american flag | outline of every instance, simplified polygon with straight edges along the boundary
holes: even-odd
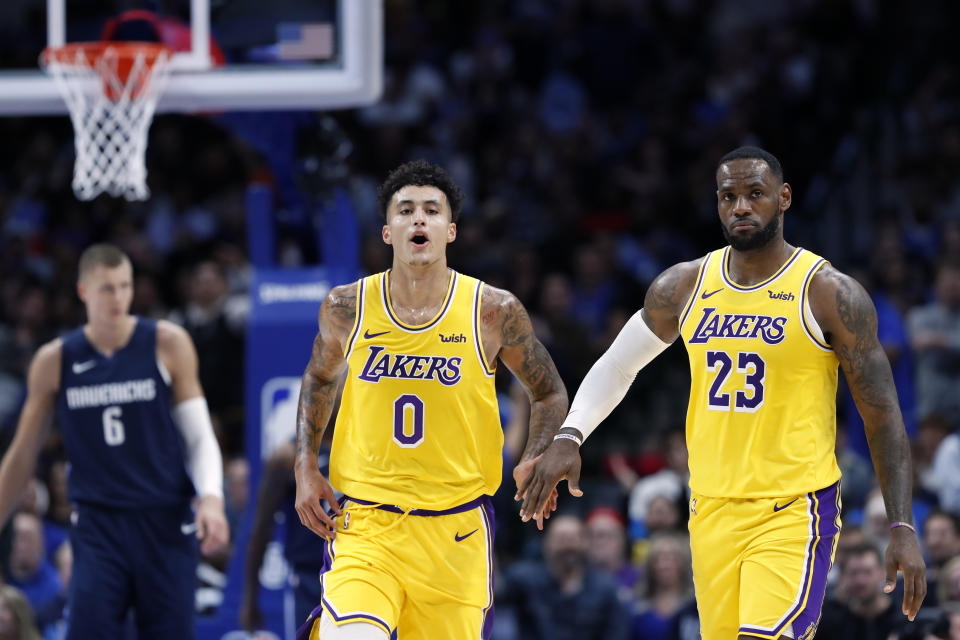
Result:
[[[333,24],[329,23],[281,23],[278,27],[278,40],[279,58],[285,60],[325,60],[333,57],[334,51]]]

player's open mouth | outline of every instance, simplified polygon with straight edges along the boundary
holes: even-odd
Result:
[[[425,245],[429,240],[426,234],[421,232],[417,232],[412,236],[410,240],[415,244],[420,245]]]

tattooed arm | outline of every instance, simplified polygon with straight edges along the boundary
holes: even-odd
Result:
[[[509,292],[485,285],[481,301],[481,332],[486,354],[495,354],[512,372],[524,388],[530,400],[529,428],[526,445],[513,474],[519,486],[539,457],[553,441],[568,408],[568,399],[564,385],[547,350],[534,334],[528,314],[517,298]],[[579,455],[574,447],[567,459],[574,458],[579,469]],[[542,518],[537,518],[538,527],[542,529]]]
[[[679,335],[679,320],[685,306],[693,292],[702,258],[694,261],[679,263],[665,270],[652,282],[646,293],[642,312],[644,321],[650,330],[663,342],[672,343]]]
[[[303,524],[321,537],[331,539],[335,538],[335,524],[321,505],[325,499],[338,515],[339,508],[332,488],[318,469],[317,459],[321,441],[336,400],[337,387],[346,364],[343,352],[356,316],[356,283],[332,288],[319,311],[318,320],[319,329],[314,341],[311,357],[303,374],[296,419],[297,435],[297,448],[294,466],[296,482],[296,509]]]
[[[889,362],[878,339],[876,311],[870,297],[858,282],[826,264],[811,280],[810,293],[811,310],[838,358],[864,423],[872,458],[890,522],[912,523],[911,486],[912,473],[909,442],[905,430]],[[884,590],[889,593],[895,586],[898,570],[904,574],[903,613],[913,620],[926,593],[925,567],[915,534],[907,527],[896,527],[891,532],[891,540],[886,553],[887,580]]]

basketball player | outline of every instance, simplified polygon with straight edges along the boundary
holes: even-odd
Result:
[[[886,558],[886,592],[893,590],[899,570],[904,574],[903,613],[913,620],[925,595],[925,569],[911,520],[911,472],[910,451],[888,362],[878,341],[876,311],[863,287],[818,256],[783,240],[782,219],[793,193],[776,158],[762,149],[743,147],[723,156],[716,171],[719,216],[729,246],[664,271],[650,286],[641,309],[585,377],[561,431],[584,439],[623,397],[638,371],[681,335],[689,355],[692,383],[687,418],[691,497],[689,522],[696,592],[704,640],[735,638],[811,638],[815,633],[840,524],[839,471],[834,453],[837,364],[843,368],[864,423],[892,531]],[[521,487],[524,519],[542,512],[557,479],[569,474],[567,464],[576,442],[568,439],[554,442]]]
[[[394,629],[403,640],[488,638],[492,623],[492,570],[493,516],[490,498],[500,483],[503,439],[493,382],[498,358],[524,385],[532,403],[527,445],[513,476],[521,480],[555,435],[567,408],[566,392],[552,360],[533,332],[527,312],[513,295],[447,268],[446,245],[455,240],[462,193],[443,169],[420,160],[397,167],[380,187],[378,202],[385,219],[381,238],[393,248],[392,269],[331,290],[319,313],[319,329],[303,379],[297,419],[298,451],[296,464],[297,509],[303,523],[328,541],[330,568],[322,577],[323,599],[299,636],[325,640],[385,640]],[[341,373],[346,368],[347,374],[332,444],[329,484],[316,468],[317,453]],[[324,498],[334,505],[333,519],[320,506]],[[332,486],[345,495],[342,507],[336,506]],[[579,465],[579,453],[571,449],[567,465]],[[547,514],[556,497],[550,494]]]
[[[139,638],[194,638],[193,617],[198,537],[206,554],[225,546],[228,536],[222,496],[222,461],[198,378],[196,352],[187,332],[174,324],[129,315],[134,279],[129,258],[114,246],[102,244],[85,249],[79,261],[78,293],[86,308],[88,323],[40,348],[29,367],[27,396],[14,440],[0,467],[0,523],[7,521],[31,475],[55,409],[70,467],[68,492],[75,509],[70,535],[74,558],[70,590],[67,639],[124,638],[124,620],[132,608]],[[196,491],[198,497],[195,517],[190,504]]]

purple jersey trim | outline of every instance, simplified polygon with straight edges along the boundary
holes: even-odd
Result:
[[[364,298],[365,284],[366,277],[359,280],[356,310],[357,314],[356,325],[348,341],[345,351],[345,357],[349,358],[357,338],[360,332],[363,321]]]
[[[394,314],[389,297],[389,283],[388,278],[389,270],[382,273],[381,280],[381,290],[383,305],[390,320],[400,329],[410,332],[422,332],[431,328],[437,324],[443,319],[450,307],[455,294],[458,278],[458,273],[452,270],[452,276],[444,306],[435,318],[425,325],[409,325],[403,322]]]
[[[481,364],[482,369],[487,377],[492,377],[496,372],[495,368],[490,370],[485,359],[481,339],[481,335],[479,323],[480,297],[484,282],[478,281],[475,289],[473,305],[473,328],[477,354]]]
[[[818,491],[807,494],[811,526],[810,537],[804,562],[804,572],[798,597],[798,601],[778,622],[773,629],[744,625],[740,626],[739,633],[765,638],[777,638],[788,624],[792,623],[795,635],[802,637],[808,629],[815,628],[819,620],[827,582],[827,575],[832,565],[833,545],[835,536],[839,534],[840,492],[840,483],[838,482]]]
[[[803,251],[803,249],[798,247],[794,252],[787,262],[778,269],[776,273],[760,283],[746,287],[734,283],[728,276],[728,263],[730,247],[728,246],[724,250],[720,272],[724,283],[734,290],[742,292],[750,292],[758,290],[768,285],[783,274]]]
[[[695,287],[683,311],[678,324],[678,331],[682,332],[683,326],[690,311],[694,306],[696,297],[699,292],[702,283],[705,276],[712,253],[706,255],[701,265]]]
[[[821,259],[813,265],[805,277],[799,298],[799,312],[801,320],[801,324],[807,336],[816,346],[825,351],[832,352],[832,348],[827,344],[821,341],[811,330],[807,322],[805,310],[805,304],[807,297],[809,283],[813,276],[826,261],[825,259]]]
[[[408,515],[432,517],[437,516],[450,515],[469,511],[482,505],[484,500],[488,500],[490,496],[482,495],[468,502],[448,509],[440,510],[420,509],[418,508],[409,510]],[[360,505],[369,506],[373,506],[378,509],[394,513],[401,514],[407,512],[398,505],[385,504],[344,496],[344,500],[353,502]]]
[[[492,634],[494,615],[494,569],[493,546],[495,535],[495,521],[493,504],[489,496],[484,496],[484,500],[481,505],[481,513],[484,520],[487,536],[488,595],[488,605],[483,608],[480,640],[489,640]]]

